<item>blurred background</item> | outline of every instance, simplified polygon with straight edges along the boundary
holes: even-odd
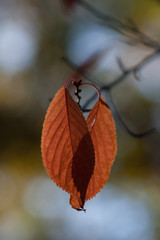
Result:
[[[45,114],[49,104],[48,98],[53,98],[58,89],[63,85],[66,79],[74,74],[74,65],[80,66],[97,53],[102,53],[93,68],[89,69],[88,73],[91,81],[99,87],[109,84],[122,74],[122,70],[117,62],[117,58],[121,58],[126,69],[139,63],[147,56],[153,53],[155,49],[140,42],[131,40],[99,19],[82,4],[76,4],[70,8],[64,5],[63,1],[43,0],[0,0],[0,7],[0,158],[0,240],[33,240],[90,239],[106,240],[160,240],[160,108],[160,57],[155,57],[139,71],[139,82],[133,74],[129,74],[126,79],[110,90],[116,111],[114,111],[112,104],[109,100],[107,92],[103,90],[103,97],[108,100],[116,121],[118,148],[118,153],[112,169],[108,183],[102,191],[93,199],[86,203],[87,213],[77,212],[69,206],[69,195],[56,186],[49,178],[43,166],[41,157],[40,144],[42,126]],[[125,22],[132,19],[141,30],[151,38],[160,43],[160,2],[155,0],[89,0],[85,1],[99,11]],[[129,134],[117,118],[117,113],[128,128],[134,133],[140,133],[145,132],[154,127],[157,131],[142,138],[136,138]],[[82,104],[95,92],[89,87],[83,87],[82,96]],[[90,103],[95,104],[96,99]]]

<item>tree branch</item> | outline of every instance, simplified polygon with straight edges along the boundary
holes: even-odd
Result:
[[[132,67],[128,69],[125,69],[120,76],[119,76],[112,82],[111,83],[100,88],[100,92],[107,91],[108,91],[118,84],[125,80],[130,74],[134,74],[134,75],[138,73],[143,67],[156,57],[160,55],[160,49],[158,49],[151,54],[146,57],[139,63]],[[82,107],[82,109],[86,109],[92,101],[96,98],[97,94],[95,93],[92,97],[87,100],[86,102]],[[91,78],[87,80],[93,81],[91,79]]]
[[[152,128],[146,131],[139,133],[135,133],[131,130],[128,127],[124,122],[121,117],[118,111],[117,110],[112,97],[111,94],[111,92],[110,91],[106,92],[108,93],[107,96],[109,98],[112,105],[112,107],[114,110],[116,114],[117,119],[118,119],[122,126],[132,137],[139,138],[147,136],[155,132],[155,128]]]
[[[109,27],[113,29],[123,35],[136,41],[140,42],[148,47],[156,49],[160,48],[160,43],[152,39],[148,36],[140,31],[139,29],[133,21],[129,19],[129,20],[127,23],[127,24],[115,18],[101,12],[100,11],[89,4],[82,0],[73,0],[79,5],[86,10],[95,17],[102,21],[104,23]]]

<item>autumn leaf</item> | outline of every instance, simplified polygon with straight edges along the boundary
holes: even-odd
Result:
[[[117,151],[116,134],[115,126],[111,111],[108,106],[104,99],[100,96],[99,95],[99,99],[91,111],[87,119],[87,122],[90,132],[94,146],[95,154],[95,164],[94,171],[87,190],[86,199],[87,200],[93,197],[103,188],[107,181],[108,180],[112,165]]]
[[[105,101],[101,96],[97,88],[93,85],[89,83],[82,83],[81,80],[77,82],[72,78],[67,80],[65,84],[57,93],[55,97],[52,101],[48,109],[43,126],[41,144],[43,163],[50,177],[57,185],[70,194],[70,203],[72,207],[78,210],[84,210],[84,205],[87,200],[95,196],[105,185],[109,177],[111,169],[117,150],[115,126],[111,111],[110,111],[109,107]],[[91,111],[87,119],[85,119],[77,103],[73,99],[66,88],[67,83],[71,80],[74,81],[78,93],[80,92],[79,87],[82,85],[89,85],[95,88],[99,95],[99,99]]]
[[[94,150],[91,138],[88,127],[84,118],[78,106],[72,98],[69,93],[67,89],[63,86],[58,92],[55,97],[50,104],[45,119],[43,126],[41,144],[41,149],[42,153],[43,163],[49,175],[54,182],[60,187],[66,191],[71,195],[70,202],[73,208],[79,209],[83,209],[86,197],[86,193],[88,185],[94,169],[95,159]]]

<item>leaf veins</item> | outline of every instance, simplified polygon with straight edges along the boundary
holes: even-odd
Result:
[[[87,200],[93,197],[103,188],[107,181],[108,180],[112,165],[117,151],[116,134],[115,126],[111,111],[109,107],[105,101],[101,96],[91,111],[87,119],[87,122],[90,132],[94,146],[95,154],[95,164],[94,171],[87,190],[86,199]]]
[[[85,120],[78,106],[74,101],[70,95],[67,89],[63,86],[58,92],[55,97],[50,104],[45,119],[43,126],[42,136],[41,143],[41,149],[42,153],[43,163],[49,175],[54,182],[60,187],[66,191],[71,195],[70,202],[73,208],[79,209],[83,209],[84,204],[86,199],[86,195],[89,182],[93,173],[95,162],[95,158],[94,149],[91,137]]]

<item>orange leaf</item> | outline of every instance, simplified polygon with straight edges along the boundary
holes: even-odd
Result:
[[[87,123],[90,130],[90,132],[94,146],[95,152],[95,164],[94,171],[87,190],[86,199],[87,200],[93,197],[103,188],[107,181],[108,180],[111,169],[117,150],[116,135],[115,126],[111,111],[108,106],[104,99],[100,96],[98,101],[93,108],[90,113],[87,119]]]
[[[93,173],[95,161],[94,149],[88,127],[84,118],[78,106],[72,98],[69,93],[67,89],[63,86],[58,92],[55,97],[50,104],[45,119],[43,126],[41,144],[41,149],[42,153],[43,163],[49,175],[54,182],[60,187],[66,191],[71,195],[70,202],[73,208],[79,209],[83,209],[86,197],[86,193],[89,182],[91,177]]]

